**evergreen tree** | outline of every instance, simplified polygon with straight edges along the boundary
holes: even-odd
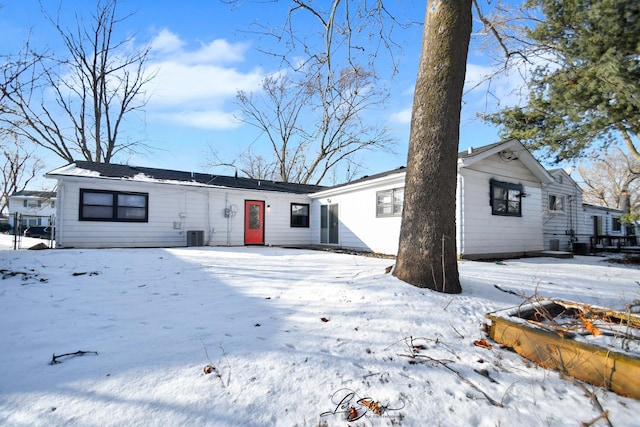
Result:
[[[530,83],[528,105],[504,109],[497,113],[486,117],[489,121],[502,126],[502,137],[517,137],[534,150],[541,149],[556,162],[580,157],[591,150],[603,149],[622,138],[632,156],[640,160],[638,140],[640,134],[640,5],[636,0],[529,0],[527,7],[533,9],[538,8],[544,18],[528,32],[534,51],[545,63],[537,68]]]

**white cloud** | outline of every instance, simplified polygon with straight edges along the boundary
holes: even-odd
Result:
[[[245,54],[250,47],[250,43],[246,42],[231,43],[224,39],[217,39],[207,43],[200,42],[197,48],[189,51],[186,47],[188,43],[180,38],[178,35],[166,29],[162,29],[158,34],[151,42],[152,55],[162,58],[162,61],[168,61],[177,62],[183,64],[197,64],[208,63],[225,64],[242,62],[245,58]]]
[[[391,114],[390,119],[394,122],[402,124],[408,124],[411,122],[412,108],[407,108],[402,110],[401,110]]]
[[[188,110],[183,110],[174,112],[156,113],[153,115],[155,119],[168,123],[173,123],[179,125],[198,128],[200,129],[217,130],[234,129],[239,127],[241,123],[233,113],[220,110],[213,109],[204,111]]]
[[[187,43],[183,41],[175,34],[166,29],[162,29],[159,33],[151,42],[151,48],[152,52],[157,53],[169,53],[178,51]]]
[[[234,43],[220,39],[207,43],[201,43],[194,49],[189,49],[186,42],[174,33],[165,29],[160,31],[151,44],[153,61],[149,65],[149,71],[157,74],[149,86],[150,99],[147,105],[149,117],[191,127],[207,129],[227,129],[239,126],[231,111],[225,111],[225,106],[234,109],[233,103],[238,90],[253,91],[258,90],[265,75],[261,69],[248,67],[248,71],[244,71],[240,68],[246,61],[245,55],[250,46],[248,43]]]
[[[155,87],[151,103],[158,106],[164,107],[200,104],[212,104],[219,105],[229,98],[234,98],[238,90],[253,90],[259,87],[264,75],[258,70],[243,73],[232,68],[226,68],[211,64],[201,64],[191,65],[172,62],[158,64],[158,73],[153,83]]]
[[[218,39],[206,44],[201,44],[200,49],[190,53],[186,54],[181,58],[183,62],[192,63],[210,62],[225,63],[240,62],[244,60],[244,54],[250,47],[250,43],[230,43],[223,39]]]

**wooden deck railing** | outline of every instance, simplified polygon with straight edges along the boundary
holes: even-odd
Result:
[[[590,236],[590,245],[592,253],[605,250],[613,250],[620,251],[628,247],[635,247],[638,245],[637,240],[637,236],[624,236],[604,235]]]

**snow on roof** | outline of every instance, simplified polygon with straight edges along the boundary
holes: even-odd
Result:
[[[323,189],[324,186],[279,182],[242,177],[235,177],[183,171],[160,169],[127,165],[98,163],[85,161],[76,161],[71,164],[49,172],[47,176],[57,178],[66,176],[85,177],[96,177],[110,179],[120,179],[144,182],[156,182],[216,187],[245,189],[305,194],[314,192]]]
[[[13,193],[10,197],[30,198],[39,199],[46,198],[48,199],[56,197],[56,191],[37,191],[23,190]]]

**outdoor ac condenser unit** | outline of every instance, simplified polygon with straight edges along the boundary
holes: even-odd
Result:
[[[200,230],[190,230],[192,231],[187,231],[187,246],[204,246],[204,231]]]

